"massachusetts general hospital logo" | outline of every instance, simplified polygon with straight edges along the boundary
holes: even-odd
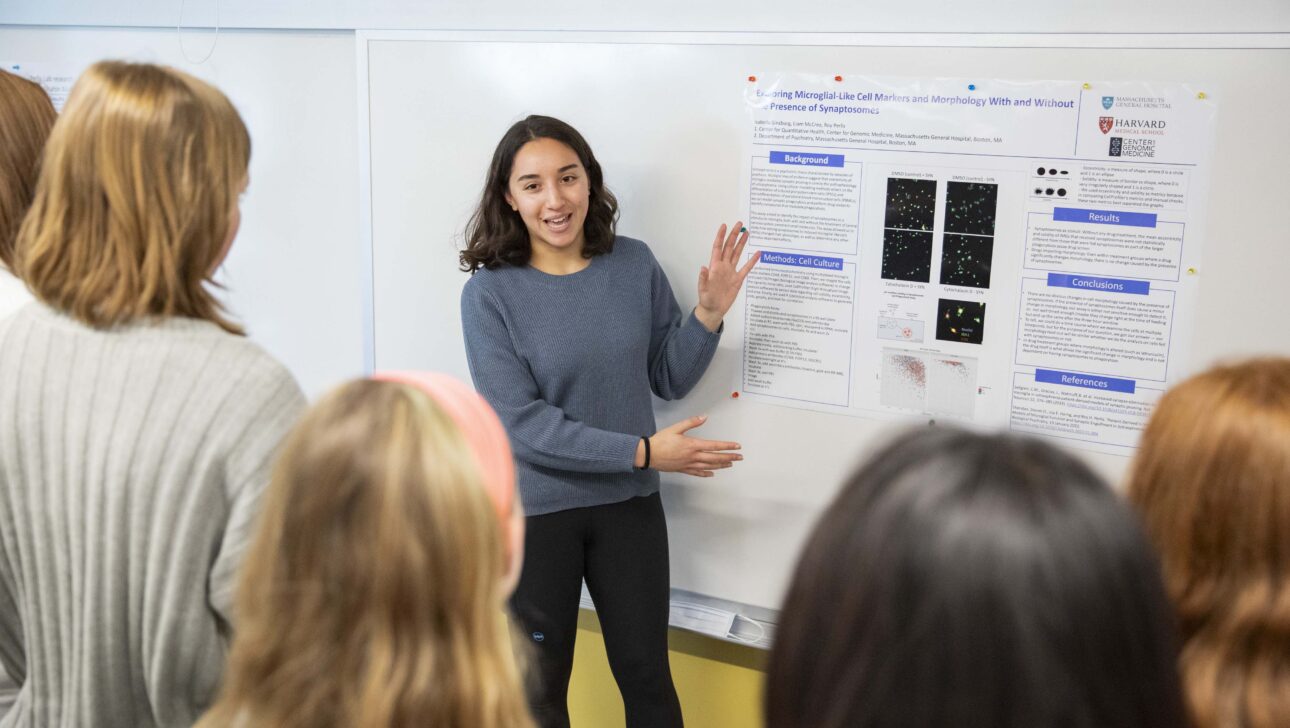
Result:
[[[1114,103],[1114,96],[1103,96],[1101,100],[1103,108],[1108,110],[1111,109]]]
[[[1114,122],[1114,117],[1106,116],[1101,116],[1099,119],[1099,129],[1103,134],[1107,134],[1113,128]]]

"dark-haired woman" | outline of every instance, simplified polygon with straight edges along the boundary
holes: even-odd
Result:
[[[705,421],[697,416],[656,432],[650,394],[669,400],[685,395],[697,382],[716,351],[722,321],[758,256],[737,267],[748,236],[739,225],[718,230],[709,264],[699,272],[698,306],[683,315],[661,267],[643,242],[615,235],[617,204],[587,143],[573,127],[551,117],[531,116],[511,126],[495,150],[481,202],[469,225],[462,269],[475,273],[463,290],[462,313],[469,364],[475,385],[505,422],[517,458],[522,501],[528,516],[524,568],[511,607],[536,647],[539,675],[530,697],[535,716],[544,727],[568,727],[567,694],[583,579],[596,603],[611,667],[622,693],[629,726],[681,726],[682,719],[667,660],[669,570],[666,527],[660,498],[658,470],[707,477],[741,459],[737,443],[702,440],[685,434]]]
[[[767,672],[766,728],[1184,728],[1187,724],[1177,670],[1175,627],[1156,558],[1133,512],[1086,466],[1049,445],[1032,439],[926,428],[903,436],[861,468],[829,507],[807,543],[788,594]]]

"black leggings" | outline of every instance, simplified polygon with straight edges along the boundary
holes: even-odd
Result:
[[[667,532],[660,496],[655,494],[622,502],[528,517],[526,523],[525,558],[520,580],[511,602],[513,612],[531,641],[536,665],[529,689],[530,706],[541,728],[569,728],[567,692],[573,662],[581,588],[584,577],[596,607],[612,672],[622,695],[628,728],[677,728],[683,725],[681,711],[671,676],[668,655],[669,574]]]

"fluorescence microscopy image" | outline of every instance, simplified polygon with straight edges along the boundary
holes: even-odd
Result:
[[[936,336],[937,340],[977,344],[983,344],[985,313],[985,303],[950,299],[939,299]]]
[[[886,209],[884,227],[911,230],[922,230],[931,231],[934,225],[937,185],[936,180],[896,178],[887,178]]]
[[[954,182],[947,182],[947,189],[945,231],[950,232],[994,236],[998,188],[995,184]]]
[[[993,242],[993,237],[946,233],[943,238],[940,278],[940,284],[947,285],[966,286],[978,288],[989,288]]]
[[[932,256],[933,233],[889,228],[884,230],[881,275],[882,279],[923,282],[929,282]]]

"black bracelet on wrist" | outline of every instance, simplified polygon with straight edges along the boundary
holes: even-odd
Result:
[[[644,463],[640,469],[645,470],[649,469],[651,457],[651,448],[650,441],[648,436],[642,436],[642,440],[644,444]]]

